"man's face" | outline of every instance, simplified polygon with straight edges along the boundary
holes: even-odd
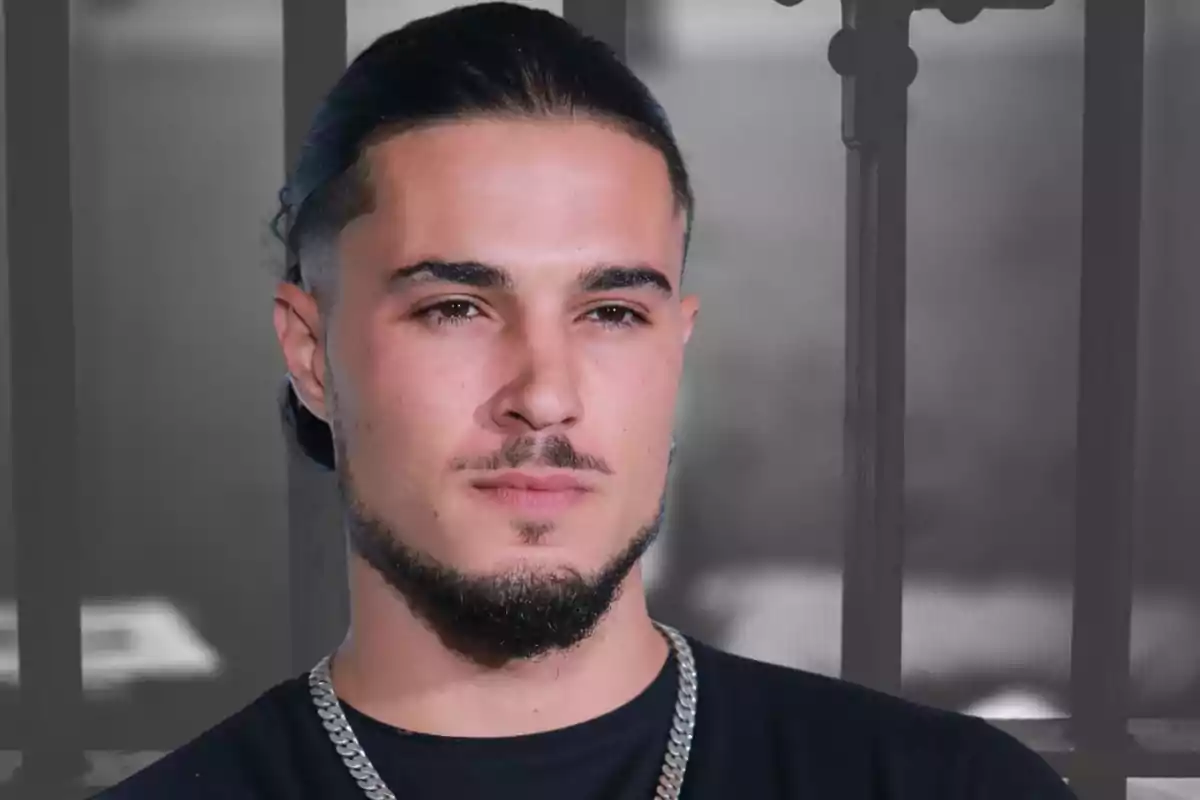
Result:
[[[596,574],[656,519],[663,496],[685,342],[691,333],[698,301],[680,296],[685,221],[674,200],[664,160],[657,150],[616,129],[586,120],[472,120],[444,124],[392,137],[370,148],[366,157],[375,202],[371,211],[350,223],[337,240],[338,287],[314,349],[288,353],[294,376],[297,360],[311,364],[312,381],[297,388],[308,406],[334,424],[342,479],[353,488],[354,500],[407,548],[465,576],[483,578],[516,573],[546,577]]]

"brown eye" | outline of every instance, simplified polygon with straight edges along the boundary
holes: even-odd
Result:
[[[646,323],[646,318],[642,315],[630,308],[618,305],[607,305],[595,308],[587,313],[587,317],[605,327],[612,328],[629,328]]]
[[[437,325],[458,324],[463,324],[478,316],[480,312],[479,308],[474,303],[464,300],[456,299],[442,302],[425,308],[417,312],[416,316]]]

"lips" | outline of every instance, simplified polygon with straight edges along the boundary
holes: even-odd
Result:
[[[512,472],[471,481],[472,488],[484,499],[524,514],[551,515],[563,512],[581,502],[591,491],[588,486],[572,476],[563,474],[541,476]]]
[[[499,490],[503,489],[519,491],[540,492],[578,492],[587,491],[587,487],[576,479],[568,475],[535,476],[521,473],[508,473],[499,476],[478,480],[473,483],[477,488]]]

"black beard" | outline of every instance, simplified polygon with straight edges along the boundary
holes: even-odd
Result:
[[[411,610],[432,629],[445,646],[479,665],[495,668],[514,660],[530,660],[554,651],[569,650],[590,636],[619,595],[626,578],[657,537],[665,512],[665,491],[656,518],[639,530],[629,544],[596,573],[587,576],[573,569],[544,573],[526,569],[484,576],[468,575],[405,544],[396,530],[370,514],[357,499],[344,468],[337,470],[350,546],[402,596]]]

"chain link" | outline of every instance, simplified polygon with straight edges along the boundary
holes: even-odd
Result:
[[[669,642],[676,658],[679,677],[677,695],[670,735],[655,795],[656,800],[679,800],[694,734],[698,693],[698,678],[693,653],[685,637],[673,628],[659,623],[654,624]],[[382,779],[366,754],[344,713],[333,688],[330,672],[330,657],[326,656],[309,672],[309,687],[312,701],[337,753],[369,800],[397,800]]]

